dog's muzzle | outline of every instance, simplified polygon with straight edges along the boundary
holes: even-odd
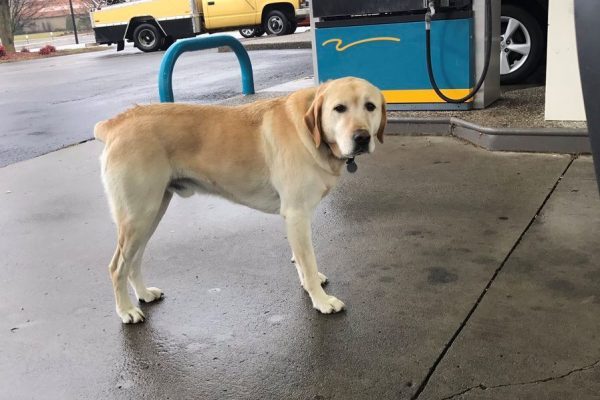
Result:
[[[354,155],[365,153],[369,152],[369,147],[371,136],[366,129],[360,129],[355,131],[353,136],[354,146]]]

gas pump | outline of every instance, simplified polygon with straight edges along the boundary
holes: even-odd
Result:
[[[346,76],[355,76],[364,78],[382,89],[390,110],[461,110],[486,107],[499,97],[499,60],[500,2],[496,0],[374,0],[367,2],[356,0],[311,0],[313,53],[315,78],[318,83]]]

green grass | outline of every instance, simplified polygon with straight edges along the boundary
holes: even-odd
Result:
[[[28,36],[29,40],[40,39],[49,39],[52,37],[50,32],[44,32],[42,33],[38,33],[28,34]],[[14,37],[14,41],[25,41],[27,38],[25,34],[21,34],[23,35],[15,35]],[[67,33],[65,32],[52,32],[53,37],[58,37],[63,35]]]

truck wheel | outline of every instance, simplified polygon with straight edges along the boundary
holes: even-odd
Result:
[[[288,32],[290,34],[292,34],[296,32],[298,25],[298,24],[296,20],[294,20],[290,22],[290,28]]]
[[[163,37],[155,25],[146,23],[144,23],[136,27],[133,33],[133,40],[136,47],[145,52],[151,52],[156,51],[160,49],[163,43]]]
[[[290,30],[290,21],[286,15],[282,12],[277,10],[272,10],[267,16],[265,20],[264,27],[265,31],[270,35],[274,35],[279,36],[287,34]]]
[[[161,45],[161,50],[165,50],[165,51],[176,41],[170,36],[168,36],[163,39],[162,47]]]
[[[249,28],[244,28],[239,30],[239,33],[245,38],[250,38],[256,35],[256,28],[247,27]]]

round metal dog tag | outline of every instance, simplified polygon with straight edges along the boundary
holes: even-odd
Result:
[[[358,167],[354,160],[354,158],[349,158],[346,163],[347,171],[350,173],[354,173],[356,172]]]

